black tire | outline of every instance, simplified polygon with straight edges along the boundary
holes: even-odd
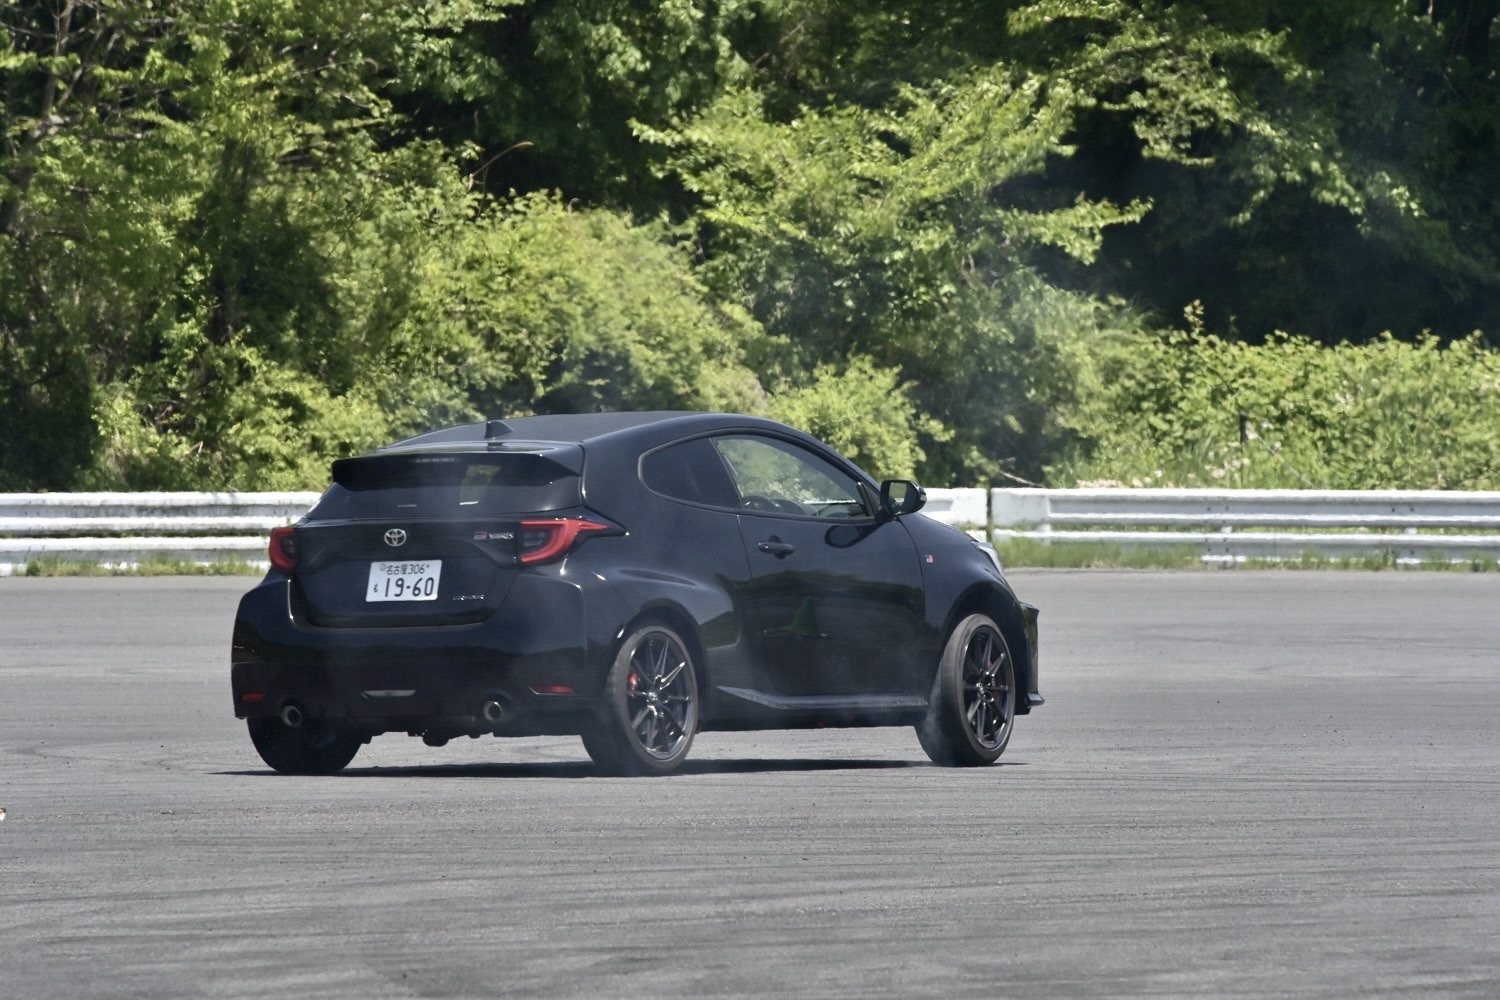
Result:
[[[362,739],[327,722],[310,720],[295,728],[289,727],[278,718],[250,718],[247,722],[251,740],[264,762],[279,773],[301,775],[324,775],[337,773],[348,765],[363,744]]]
[[[1014,664],[1003,635],[993,620],[977,613],[962,620],[950,635],[938,667],[925,720],[916,728],[920,743],[933,762],[945,766],[981,766],[994,763],[1006,749],[1013,727],[1016,693]]]
[[[604,773],[639,776],[667,775],[679,767],[688,754],[697,726],[699,702],[695,666],[686,644],[673,630],[657,623],[636,627],[623,641],[606,679],[602,703],[592,726],[581,734],[586,751]]]

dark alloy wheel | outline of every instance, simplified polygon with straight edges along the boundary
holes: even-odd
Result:
[[[927,716],[916,729],[925,753],[936,763],[947,766],[979,766],[993,763],[1004,751],[1011,735],[1015,708],[1015,668],[1003,635],[993,620],[983,615],[970,615],[957,625],[946,644],[932,689]]]
[[[251,740],[264,762],[279,773],[301,775],[326,775],[341,771],[355,757],[363,742],[358,736],[345,732],[329,722],[309,720],[295,727],[289,726],[277,718],[250,718],[247,722]]]
[[[582,734],[585,748],[600,768],[608,773],[630,775],[664,775],[676,769],[686,757],[691,745],[698,720],[698,691],[694,665],[685,643],[674,631],[662,625],[650,624],[634,629],[623,642],[606,679],[603,704],[593,726]]]

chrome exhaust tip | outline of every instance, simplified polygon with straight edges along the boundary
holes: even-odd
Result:
[[[305,714],[299,706],[294,703],[287,703],[282,708],[279,716],[281,721],[286,727],[295,729],[301,726],[306,720]]]
[[[496,695],[485,700],[481,708],[481,716],[489,725],[498,725],[506,719],[508,712],[503,702]]]

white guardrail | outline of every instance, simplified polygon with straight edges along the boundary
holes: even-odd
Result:
[[[1184,546],[1196,548],[1208,562],[1303,559],[1310,554],[1331,558],[1389,555],[1399,562],[1456,561],[1500,558],[1500,492],[1153,489],[998,489],[990,491],[992,539],[1026,538],[1044,542],[1085,542],[1137,546]]]
[[[1399,561],[1467,561],[1474,558],[1500,558],[1500,492],[1390,491],[1258,491],[1083,489],[934,489],[930,489],[923,514],[1000,542],[1021,537],[1042,542],[1091,542],[1117,545],[1194,547],[1205,561],[1303,558],[1310,552],[1333,558],[1388,553]],[[0,576],[21,573],[38,558],[126,567],[158,559],[198,563],[237,562],[264,567],[270,528],[294,522],[317,500],[316,492],[254,493],[100,493],[0,494]]]
[[[298,520],[320,496],[317,492],[252,493],[244,492],[176,492],[168,493],[82,493],[0,494],[0,576],[25,572],[27,564],[40,558],[126,568],[155,560],[196,563],[238,562],[265,567],[270,529]]]

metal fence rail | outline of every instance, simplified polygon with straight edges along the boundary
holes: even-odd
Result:
[[[1303,558],[1311,552],[1336,557],[1388,554],[1401,561],[1500,559],[1500,492],[1388,491],[1281,491],[1077,489],[931,489],[925,515],[1001,542],[1021,538],[1044,542],[1082,542],[1135,546],[1192,546],[1208,561]],[[239,561],[264,566],[268,531],[297,519],[317,500],[318,493],[153,493],[0,494],[0,576],[22,572],[38,558],[124,567],[159,559],[203,563]]]
[[[1191,546],[1201,551],[1204,560],[1295,559],[1314,554],[1337,558],[1388,554],[1399,561],[1461,561],[1500,558],[1500,492],[1098,489],[995,489],[990,493],[992,537],[997,541],[1022,538],[1045,542],[1081,542],[1136,546]]]
[[[298,520],[318,500],[317,492],[250,493],[236,492],[97,493],[0,494],[0,577],[24,572],[34,560],[52,560],[126,568],[157,560],[204,564],[237,562],[264,568],[270,529]],[[987,492],[982,489],[931,489],[926,513],[940,521],[982,531],[987,517]]]
[[[162,493],[84,493],[0,494],[0,575],[24,572],[29,563],[44,559],[112,566],[131,566],[156,559],[195,563],[242,562],[260,566],[266,563],[267,538],[271,529],[297,520],[317,500],[317,492],[250,493],[242,492],[166,492]]]

